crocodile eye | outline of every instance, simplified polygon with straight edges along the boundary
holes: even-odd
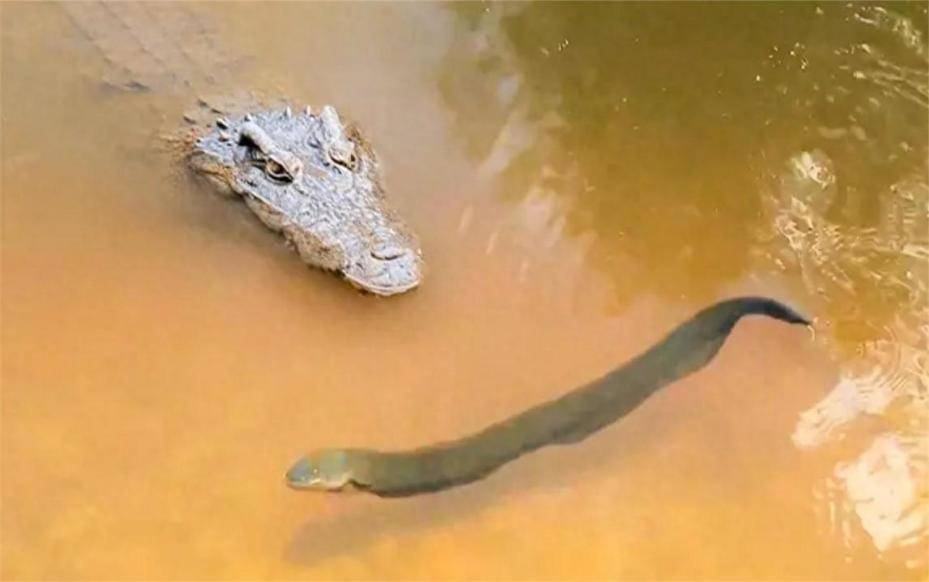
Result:
[[[359,164],[359,157],[352,151],[346,154],[345,152],[333,151],[331,149],[325,152],[326,162],[329,164],[347,169],[351,172],[355,172],[358,168]]]
[[[273,180],[284,182],[292,182],[293,178],[289,172],[285,169],[283,165],[276,161],[272,160],[267,160],[265,164],[265,171]]]

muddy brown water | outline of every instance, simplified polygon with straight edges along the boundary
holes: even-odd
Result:
[[[465,578],[500,579],[630,578],[923,579],[926,575],[925,451],[927,106],[925,5],[755,4],[205,4],[183,6],[214,28],[217,45],[234,57],[226,76],[211,83],[192,77],[134,94],[103,86],[109,67],[57,4],[5,4],[2,13],[2,573],[3,579],[277,579]],[[172,128],[199,94],[244,87],[316,105],[331,103],[362,125],[384,161],[389,196],[421,237],[429,268],[421,290],[386,300],[360,295],[333,276],[307,269],[245,210],[191,179],[157,135]],[[818,318],[816,336],[762,319],[744,321],[710,367],[662,391],[636,412],[579,445],[542,450],[467,488],[404,500],[298,493],[283,486],[283,472],[300,453],[330,444],[399,449],[457,437],[584,383],[641,351],[694,311],[715,300],[742,293],[771,294]],[[851,479],[829,488],[880,434],[915,434],[917,453],[905,472],[917,501],[904,505],[908,534],[884,544]],[[853,415],[821,447],[797,447],[798,420],[841,382],[869,376],[893,388],[890,404]]]

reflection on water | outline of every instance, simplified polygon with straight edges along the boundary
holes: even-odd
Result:
[[[924,4],[537,4],[191,5],[103,7],[95,14],[49,4],[4,6],[2,29],[3,226],[2,515],[4,578],[509,578],[626,577],[920,578],[926,575],[927,475],[927,55]],[[334,103],[364,126],[385,164],[389,195],[421,236],[430,263],[425,286],[411,296],[387,301],[356,295],[328,276],[307,270],[245,211],[189,180],[153,140],[204,93],[227,94],[244,87],[315,104]],[[710,368],[668,390],[624,421],[580,446],[542,452],[473,486],[435,496],[399,501],[294,494],[283,486],[282,473],[297,454],[332,443],[397,449],[463,435],[595,377],[648,345],[692,311],[719,297],[746,292],[774,294],[817,316],[817,338],[805,346],[773,323],[746,322]],[[124,33],[107,37],[115,13]]]
[[[880,198],[879,225],[864,227],[845,225],[827,219],[825,210],[835,201],[837,182],[830,159],[820,151],[795,156],[780,185],[780,191],[768,198],[774,207],[774,227],[780,236],[774,242],[778,268],[795,270],[822,307],[825,345],[842,364],[839,379],[826,397],[802,413],[792,437],[799,448],[814,448],[842,438],[860,416],[886,416],[893,405],[898,415],[855,461],[841,462],[822,487],[841,492],[838,500],[829,499],[831,526],[838,520],[845,524],[856,516],[878,551],[914,566],[923,566],[925,557],[919,554],[929,541],[929,463],[926,432],[929,409],[929,341],[926,265],[929,248],[927,217],[929,189],[924,181],[908,180],[892,185]],[[846,544],[858,543],[847,525],[841,531]],[[874,304],[869,313],[861,314],[862,307]],[[835,503],[841,509],[837,518]]]
[[[929,397],[927,262],[929,255],[929,187],[926,176],[929,77],[924,22],[925,6],[900,4],[892,6],[766,5],[712,6],[599,5],[580,12],[569,6],[509,6],[502,10],[461,10],[473,30],[450,54],[452,62],[472,62],[472,77],[447,72],[444,95],[466,118],[460,127],[476,157],[505,175],[509,194],[525,193],[520,208],[532,208],[541,176],[562,178],[551,194],[570,197],[558,231],[580,233],[596,243],[581,245],[588,261],[612,276],[614,291],[620,302],[645,285],[665,294],[711,292],[751,269],[755,277],[772,270],[785,284],[802,290],[817,317],[821,342],[840,364],[839,380],[823,400],[802,413],[793,436],[798,447],[812,448],[842,437],[860,415],[884,415],[892,405],[904,408],[859,460],[871,469],[843,461],[823,483],[838,481],[847,494],[848,524],[855,516],[881,553],[904,547],[894,558],[920,568],[929,539],[929,504],[926,500]],[[892,476],[873,468],[879,445],[899,438],[909,445],[894,452],[905,461]],[[878,520],[865,519],[866,505],[877,501],[895,506]],[[481,106],[462,88],[484,79]],[[478,111],[495,120],[475,126],[470,118]],[[756,37],[750,44],[736,32],[746,30]],[[858,467],[860,477],[851,481],[849,467]],[[695,26],[693,22],[715,22],[716,28]],[[642,273],[641,256],[653,259]]]

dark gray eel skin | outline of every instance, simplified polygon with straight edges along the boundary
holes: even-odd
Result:
[[[385,497],[400,497],[440,491],[482,479],[503,465],[544,446],[575,443],[613,423],[633,410],[659,389],[702,368],[713,359],[738,321],[746,315],[763,315],[792,324],[811,325],[808,320],[780,302],[762,297],[743,297],[723,301],[702,310],[644,353],[602,377],[556,399],[533,407],[472,435],[453,441],[406,451],[387,452],[365,449],[326,449],[304,456],[291,467],[284,480],[291,488],[305,490],[338,491],[357,489]]]

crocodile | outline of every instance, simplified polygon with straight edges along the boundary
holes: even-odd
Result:
[[[281,234],[306,265],[337,273],[356,288],[382,297],[402,293],[420,285],[424,263],[418,239],[387,201],[377,154],[356,124],[344,120],[333,106],[295,108],[291,102],[268,107],[260,99],[231,96],[231,107],[210,109],[207,101],[200,99],[200,113],[224,114],[204,125],[195,116],[185,115],[190,125],[181,132],[182,157],[193,172],[205,178],[221,193],[240,196],[251,211],[270,229]],[[110,70],[103,78],[107,85],[129,91],[151,91],[168,85],[190,87],[200,80],[215,86],[221,65],[237,61],[208,55],[220,52],[217,44],[201,21],[183,5],[133,3],[66,3],[61,4],[83,38],[100,51]]]

